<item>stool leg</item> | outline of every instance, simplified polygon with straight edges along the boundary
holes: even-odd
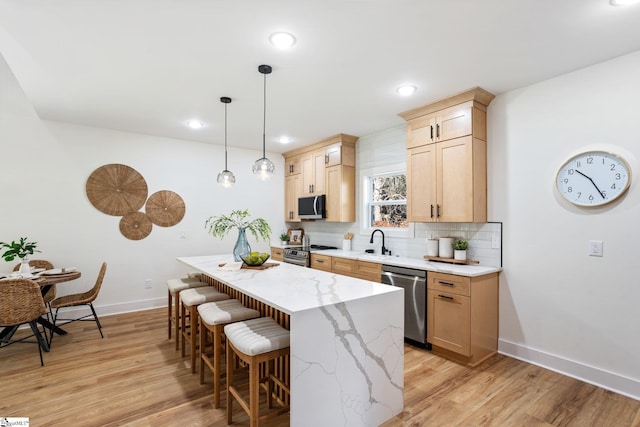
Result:
[[[252,360],[249,367],[249,379],[250,397],[249,401],[250,415],[250,427],[258,427],[259,392],[260,385],[259,382],[259,364]]]
[[[179,342],[180,342],[179,338],[180,328],[184,328],[184,325],[180,323],[182,318],[180,314],[180,303],[179,292],[174,292],[174,306],[175,328],[175,335],[176,339],[175,348],[176,352],[179,348]],[[184,357],[184,353],[182,356]]]
[[[274,372],[273,366],[274,368],[274,360],[269,360],[266,364],[266,369],[265,376],[267,380],[267,402],[269,410],[273,407],[272,397],[273,391],[273,382],[270,375]]]
[[[168,290],[168,339],[171,340],[172,332],[172,314],[173,316],[172,308],[172,304],[173,298],[170,290]]]
[[[181,356],[184,357],[186,356],[185,346],[185,342],[186,336],[185,338],[186,330],[186,310],[183,304],[181,302],[180,306],[181,316],[180,315],[181,335],[181,343],[182,347]]]
[[[222,329],[222,325],[215,325],[213,333],[213,349],[214,353],[213,357],[214,367],[214,408],[220,408],[220,395],[221,367],[221,363]]]
[[[189,306],[190,324],[190,329],[189,333],[190,339],[190,347],[191,369],[192,374],[196,372],[196,368],[195,364],[196,360],[196,351],[198,331],[197,332],[198,326],[198,317],[197,306]]]
[[[231,392],[233,385],[234,371],[235,359],[231,346],[227,341],[226,350],[226,381],[227,385],[226,389],[227,411],[227,424],[232,424],[232,414],[233,398]]]
[[[207,357],[206,352],[206,339],[209,334],[208,330],[205,326],[204,322],[201,317],[199,324],[199,329],[200,333],[199,338],[199,349],[198,354],[199,352],[200,366],[200,384],[204,384],[204,379],[205,363],[204,358]],[[215,383],[215,376],[214,381]],[[215,349],[215,343],[214,346]]]

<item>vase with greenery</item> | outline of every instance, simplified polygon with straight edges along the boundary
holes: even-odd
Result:
[[[251,249],[246,238],[246,231],[249,231],[258,241],[262,239],[268,242],[271,234],[271,229],[267,222],[262,218],[257,218],[250,221],[250,215],[247,208],[246,210],[234,210],[228,215],[213,216],[207,219],[204,226],[213,237],[222,238],[226,236],[230,230],[234,228],[238,229],[238,237],[233,252],[235,261],[241,261],[240,255],[250,253]]]
[[[454,259],[459,260],[466,260],[466,251],[468,248],[468,242],[464,240],[458,240],[453,243],[454,255]]]
[[[21,273],[29,273],[31,272],[29,264],[28,256],[40,251],[36,249],[37,245],[37,242],[28,242],[26,237],[21,237],[18,242],[14,241],[10,243],[4,242],[0,242],[0,247],[6,249],[2,256],[6,262],[14,261],[17,256],[21,261],[21,265],[19,271]]]

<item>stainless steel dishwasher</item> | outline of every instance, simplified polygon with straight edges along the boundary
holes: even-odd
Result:
[[[382,265],[382,271],[381,282],[390,285],[400,287],[404,289],[405,310],[404,315],[405,323],[404,328],[405,338],[430,349],[431,345],[427,341],[427,284],[426,279],[427,275],[426,271],[402,267],[387,265]]]

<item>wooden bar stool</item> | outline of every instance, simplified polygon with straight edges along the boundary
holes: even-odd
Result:
[[[181,312],[182,350],[182,357],[185,357],[185,349],[186,351],[185,341],[189,341],[190,347],[191,373],[195,373],[196,369],[196,352],[198,321],[197,307],[201,304],[210,302],[226,300],[230,298],[227,294],[219,292],[212,286],[193,288],[184,290],[179,293]],[[188,310],[189,328],[186,324],[187,312]]]
[[[289,387],[272,374],[274,360],[289,354],[290,338],[289,331],[280,326],[270,316],[245,321],[228,324],[223,328],[227,339],[226,346],[227,407],[227,423],[232,425],[232,397],[236,399],[245,412],[249,415],[251,427],[257,427],[259,421],[288,412],[289,408],[285,407],[271,412],[259,417],[259,390],[261,382],[267,382],[267,399],[269,410],[272,406],[273,383],[277,384],[289,393]],[[234,385],[234,374],[235,360],[236,356],[249,366],[249,404],[241,397],[239,391]],[[265,376],[261,379],[259,375],[259,369],[261,363],[265,363]]]
[[[172,329],[175,329],[175,350],[179,350],[179,345],[180,339],[179,335],[180,329],[180,321],[179,292],[186,289],[207,286],[209,286],[205,283],[200,281],[198,277],[185,277],[187,278],[174,279],[170,279],[167,281],[168,293],[168,339],[170,340],[172,336]]]
[[[204,369],[206,365],[213,372],[214,393],[214,408],[220,408],[220,400],[221,361],[223,344],[224,326],[231,323],[260,317],[260,311],[245,307],[238,299],[229,299],[224,301],[205,303],[198,306],[197,308],[200,320],[199,351],[201,363],[200,372],[200,383],[204,384]],[[210,331],[213,337],[212,341],[213,351],[211,359],[206,353],[206,342]]]

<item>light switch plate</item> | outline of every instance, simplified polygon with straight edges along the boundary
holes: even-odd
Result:
[[[603,255],[603,241],[599,240],[590,240],[589,243],[589,249],[588,254],[589,256],[593,256],[602,257]]]

